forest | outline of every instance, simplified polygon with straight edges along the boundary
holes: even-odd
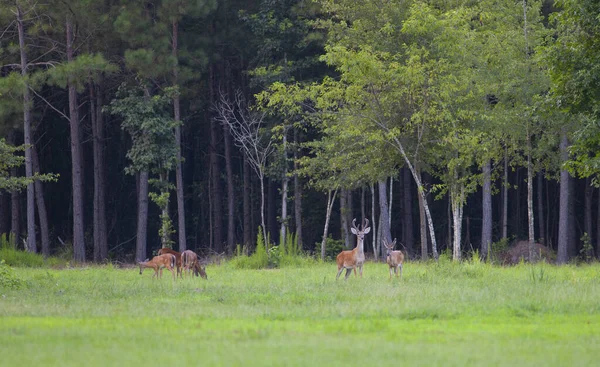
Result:
[[[474,254],[486,259],[517,244],[526,243],[529,259],[548,248],[557,263],[593,260],[600,251],[600,200],[598,174],[600,170],[600,6],[594,0],[253,0],[132,0],[74,1],[0,0],[0,232],[18,248],[47,255],[66,254],[76,262],[142,261],[159,248],[192,249],[205,256],[231,256],[241,251],[252,253],[259,238],[265,238],[268,247],[293,242],[306,253],[325,260],[331,252],[355,247],[351,226],[367,217],[373,227],[365,240],[365,251],[376,261],[386,252],[382,245],[396,239],[410,259],[429,259],[446,253],[457,261]]]

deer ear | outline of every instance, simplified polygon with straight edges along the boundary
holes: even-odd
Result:
[[[368,234],[370,231],[370,227],[366,227],[368,228],[364,229],[363,233],[366,234]]]
[[[351,228],[351,232],[356,235],[358,235],[357,230],[355,228]]]

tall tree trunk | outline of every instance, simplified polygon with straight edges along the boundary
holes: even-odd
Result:
[[[575,199],[576,193],[576,185],[575,187],[576,179],[573,177],[569,176],[569,190],[568,229],[568,258],[571,259],[578,256],[577,246],[579,242],[579,238],[577,237],[576,218],[576,203]]]
[[[5,193],[0,193],[0,235],[6,234],[10,232],[10,221],[9,206],[10,208],[9,201],[9,196]]]
[[[349,210],[347,206],[348,202],[348,190],[344,189],[340,189],[340,201],[339,199],[340,206],[340,218],[341,224],[340,222],[341,237],[344,241],[344,245],[346,249],[350,249],[351,247],[349,227],[348,216],[347,214]]]
[[[48,219],[43,191],[43,186],[41,181],[37,180],[35,182],[35,193],[38,211],[38,216],[40,225],[41,243],[41,250],[42,254],[46,257],[50,255],[50,247],[49,230]],[[34,173],[41,173],[38,156],[35,146],[32,146],[32,157]]]
[[[453,231],[453,261],[460,261],[462,253],[461,247],[462,235],[462,226],[464,195],[464,187],[460,186],[456,186],[451,189],[452,212],[454,233]]]
[[[265,234],[265,238],[270,238],[271,243],[277,243],[278,226],[278,222],[276,216],[276,185],[272,179],[268,179],[267,188],[267,217],[268,237]]]
[[[146,257],[147,230],[148,210],[148,192],[149,194],[148,183],[149,175],[148,171],[141,171],[138,176],[138,202],[137,225],[136,257],[136,261],[143,261]]]
[[[287,166],[287,127],[283,133],[283,161],[284,166],[282,175],[281,204],[281,217],[280,234],[280,238],[279,243],[285,247],[286,236],[288,223],[287,205],[288,199],[288,187],[289,179],[287,175],[288,171]]]
[[[301,249],[303,248],[303,235],[302,216],[302,183],[300,182],[300,178],[298,174],[294,174],[294,195],[296,238],[298,248]],[[295,145],[294,152],[294,171],[297,172],[298,167],[298,146],[299,142],[298,137],[298,129],[294,129],[294,141]]]
[[[326,252],[326,243],[328,235],[329,224],[333,205],[335,201],[335,197],[337,193],[337,189],[332,193],[331,189],[328,192],[328,196],[326,212],[326,217],[323,234],[321,245],[321,260],[324,261]]]
[[[181,127],[178,123],[175,128],[175,136],[177,148],[176,179],[176,191],[178,214],[178,231],[179,251],[183,253],[187,248],[186,238],[184,196],[184,187],[182,168],[182,156],[181,151],[182,147],[181,142]],[[178,86],[178,22],[173,19],[172,26],[172,54],[175,61],[173,68],[173,82],[174,86]],[[181,123],[180,100],[179,93],[175,93],[173,98],[174,116],[175,121]]]
[[[534,229],[534,220],[533,197],[533,170],[531,160],[531,138],[528,132],[527,137],[527,145],[528,149],[527,156],[527,198],[528,220],[528,237],[529,257],[530,261],[534,259],[535,254],[534,253],[535,236]]]
[[[223,252],[222,227],[222,201],[221,186],[219,177],[221,172],[218,160],[219,151],[218,153],[219,139],[217,126],[218,124],[215,119],[210,119],[210,141],[209,158],[211,169],[211,198],[213,205],[213,225],[214,233],[213,238],[215,251],[219,252]],[[209,72],[211,100],[214,93],[215,78],[214,73],[214,65],[211,65]]]
[[[539,172],[537,175],[537,208],[538,224],[540,240],[541,244],[545,245],[546,241],[545,242],[546,237],[544,221],[545,221],[544,216],[543,190],[543,173]]]
[[[375,196],[375,188],[373,184],[370,185],[371,197],[371,206],[373,234],[372,238],[372,242],[373,250],[375,261],[378,261],[379,253],[379,248],[376,234],[379,227],[375,228],[377,222],[375,212],[376,214],[375,201],[376,203]]]
[[[235,201],[236,203],[234,187],[235,185],[233,171],[231,140],[229,131],[229,127],[227,124],[223,124],[224,144],[227,181],[227,248],[230,253],[233,252],[235,244]]]
[[[32,138],[31,121],[31,95],[26,81],[23,90],[23,104],[24,126],[25,160],[25,167],[26,177],[29,178],[33,176],[33,167],[31,153]],[[37,252],[35,225],[35,213],[34,182],[27,184],[27,204],[26,208],[27,224],[27,241],[26,250],[32,252]],[[19,39],[21,74],[25,80],[27,73],[27,56],[25,46],[25,37],[23,21],[23,15],[20,6],[17,5],[17,23]]]
[[[21,214],[20,195],[19,191],[16,190],[11,192],[11,225],[10,230],[13,241],[15,246],[19,246],[20,242],[21,230]],[[17,145],[17,132],[13,130],[8,133],[8,141],[10,145]],[[13,178],[17,176],[17,169],[14,167],[10,169],[10,174]]]
[[[428,257],[428,249],[427,230],[426,215],[425,211],[426,201],[424,196],[419,193],[418,196],[419,209],[420,219],[420,231],[421,253],[421,258],[424,262]],[[420,172],[418,172],[418,176],[422,176]]]
[[[503,178],[502,193],[502,238],[507,240],[508,216],[508,147],[505,145],[504,166]]]
[[[83,198],[83,169],[80,136],[79,116],[78,111],[77,93],[74,81],[71,75],[68,80],[69,112],[71,145],[72,171],[73,207],[73,256],[75,261],[84,262],[85,258],[84,225]],[[66,40],[67,60],[69,63],[74,61],[73,52],[73,32],[71,15],[66,15]]]
[[[389,212],[387,196],[387,186],[385,180],[381,180],[378,182],[379,196],[380,215],[381,241],[385,240],[387,244],[392,242],[392,241],[389,223]],[[383,260],[383,254],[382,257]]]
[[[413,222],[412,207],[413,197],[411,181],[410,172],[407,168],[402,168],[403,184],[403,222],[403,241],[407,248],[414,252],[415,250],[414,245]]]
[[[600,190],[599,188],[598,193],[597,207],[596,236],[596,257],[600,259]]]
[[[251,211],[250,188],[251,182],[250,169],[246,157],[243,160],[243,229],[244,245],[248,251],[252,242],[252,230],[251,217],[252,213]]]
[[[569,260],[568,253],[569,244],[568,242],[569,238],[568,234],[569,220],[569,172],[565,169],[560,170],[560,193],[559,216],[557,263],[564,264]],[[565,130],[563,129],[561,133],[560,147],[561,161],[565,163],[568,158],[568,138]]]
[[[90,110],[92,126],[93,157],[94,159],[94,186],[93,215],[94,261],[99,262],[106,260],[108,256],[107,231],[106,221],[105,198],[105,174],[104,151],[104,126],[102,114],[102,99],[101,92],[96,93],[94,86],[90,80],[89,86],[90,102]]]
[[[482,223],[481,246],[481,255],[483,259],[489,259],[491,249],[492,237],[492,212],[493,214],[492,205],[491,180],[491,162],[488,158],[483,166],[483,187],[482,210]]]
[[[390,177],[389,190],[389,196],[388,215],[388,225],[391,229],[392,208],[393,198],[393,177]]]
[[[260,181],[261,199],[261,224],[263,235],[263,236],[265,243],[265,247],[268,251],[269,245],[269,243],[268,238],[269,240],[265,219],[265,191],[264,178],[265,180],[264,174],[261,173],[259,176]]]
[[[591,180],[588,176],[585,181],[585,192],[584,215],[584,230],[587,235],[588,240],[590,245],[593,243],[592,214],[593,187],[591,184]],[[586,257],[590,260],[593,256],[593,246],[592,246],[586,250]]]

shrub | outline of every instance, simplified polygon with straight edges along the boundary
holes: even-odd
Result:
[[[4,247],[0,249],[0,259],[4,260],[7,265],[15,267],[31,267],[38,268],[47,267],[66,266],[67,260],[55,257],[51,257],[45,258],[40,254]]]
[[[23,287],[24,281],[17,276],[14,271],[4,260],[0,260],[0,287],[2,288],[15,289],[19,289]]]

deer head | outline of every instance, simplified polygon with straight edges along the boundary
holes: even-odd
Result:
[[[362,224],[362,229],[359,228],[356,224],[356,218],[354,218],[352,223],[351,232],[356,235],[358,239],[361,243],[364,239],[364,235],[369,233],[370,231],[370,227],[368,227],[369,221],[366,217],[364,220]]]
[[[396,244],[396,239],[390,244],[388,245],[387,241],[384,238],[383,243],[383,244],[387,251],[386,256],[386,257],[390,256]]]

